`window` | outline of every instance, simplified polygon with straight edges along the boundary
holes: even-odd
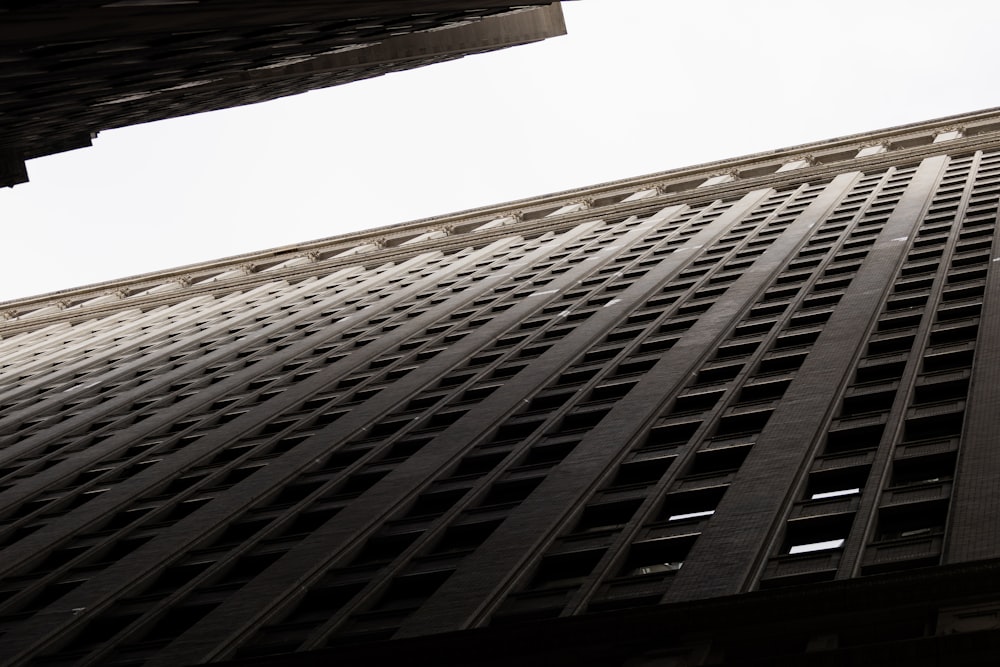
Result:
[[[542,482],[543,476],[528,479],[496,482],[490,489],[479,505],[481,507],[512,504],[521,502]]]
[[[902,487],[914,485],[936,483],[951,479],[955,468],[956,452],[950,451],[931,455],[898,459],[893,462],[890,486],[895,487]]]
[[[967,394],[969,385],[969,378],[967,373],[960,377],[954,377],[936,378],[932,377],[918,379],[914,394],[914,404],[927,404],[965,398]]]
[[[493,453],[489,454],[472,454],[468,455],[461,460],[452,474],[452,477],[477,476],[488,472],[496,467],[500,462],[506,458],[506,453]]]
[[[882,436],[885,427],[884,423],[858,426],[847,426],[831,430],[827,437],[826,449],[824,453],[831,454],[868,449],[877,447]]]
[[[703,391],[688,391],[678,397],[675,402],[671,414],[681,414],[695,412],[701,412],[712,408],[724,394],[724,390],[713,390]]]
[[[303,623],[313,621],[318,622],[326,620],[337,611],[358,592],[363,588],[363,583],[358,583],[341,586],[320,588],[309,591],[295,609],[284,619],[284,623]]]
[[[444,513],[460,500],[466,493],[468,489],[453,489],[453,490],[425,493],[418,497],[406,515],[407,517],[426,516],[436,516]]]
[[[676,522],[702,518],[712,515],[725,492],[728,486],[723,485],[688,491],[678,492],[667,495],[658,514],[658,519],[670,522]]]
[[[606,414],[610,411],[610,408],[603,408],[577,412],[572,413],[564,417],[559,427],[559,431],[572,431],[580,429],[587,429],[591,428],[601,421]]]
[[[544,423],[542,420],[503,424],[499,427],[492,441],[493,442],[504,442],[510,440],[521,440],[528,437],[539,427]]]
[[[733,414],[726,415],[720,419],[716,431],[716,435],[730,435],[742,433],[753,433],[762,431],[774,410],[768,409],[757,410],[740,412]]]
[[[817,551],[821,551],[841,548],[846,540],[842,538],[837,539],[812,543],[796,545],[791,547],[788,553],[790,554],[807,553]]]
[[[419,531],[397,535],[381,536],[375,536],[369,539],[361,550],[351,562],[351,566],[375,564],[389,562],[398,556],[420,536]]]
[[[627,462],[620,465],[611,485],[615,487],[656,483],[677,457],[671,456],[665,456],[657,458]]]
[[[744,403],[777,399],[781,397],[791,382],[788,378],[779,380],[765,381],[754,381],[746,383],[739,394],[739,402]]]
[[[691,534],[675,537],[644,541],[633,543],[622,569],[621,574],[625,576],[644,576],[669,574],[680,570],[686,558],[698,535]]]
[[[842,513],[802,519],[791,520],[787,523],[785,539],[780,552],[791,555],[833,550],[842,547],[853,523],[854,514]]]
[[[585,532],[599,530],[615,529],[625,525],[633,516],[641,504],[641,499],[633,499],[624,501],[591,505],[585,508],[573,532]]]
[[[964,411],[960,409],[954,409],[948,412],[935,412],[936,406],[932,406],[923,409],[928,410],[928,414],[918,414],[906,420],[904,430],[904,439],[908,442],[950,437],[956,437],[961,435],[964,418]],[[956,408],[962,406],[961,402],[956,402],[950,406]],[[946,408],[949,404],[944,404]]]
[[[833,491],[815,492],[810,495],[810,500],[818,500],[845,496],[856,495],[860,493],[860,487],[854,487],[852,488],[846,488]]]
[[[738,469],[750,451],[752,444],[742,444],[732,446],[701,450],[697,452],[687,474],[693,476],[706,475],[713,475],[731,472]]]
[[[771,373],[780,373],[797,370],[802,364],[807,356],[807,352],[798,352],[794,353],[769,353],[766,358],[762,359],[758,368],[758,374],[763,375]]]
[[[416,608],[435,592],[453,572],[448,570],[423,574],[398,576],[392,582],[386,592],[376,605],[374,610],[391,610]]]
[[[531,587],[535,588],[559,585],[569,585],[590,574],[600,561],[604,554],[604,550],[590,550],[556,555],[546,556],[541,562],[531,583]]]
[[[947,516],[948,504],[946,500],[939,500],[880,508],[878,517],[876,541],[882,541],[927,536],[943,532]]]
[[[565,458],[580,442],[576,439],[571,439],[552,442],[544,442],[531,447],[524,459],[521,462],[520,466],[550,465],[558,462]]]
[[[686,444],[702,424],[701,420],[661,425],[652,428],[642,448],[646,449],[673,447]]]
[[[625,381],[616,383],[606,384],[594,388],[588,398],[589,401],[601,401],[619,398],[627,394],[635,385],[636,381]]]
[[[496,520],[449,527],[431,553],[438,554],[467,551],[474,549],[484,542],[500,524],[501,520]]]
[[[362,470],[352,475],[337,487],[335,492],[337,496],[344,497],[356,497],[373,486],[383,477],[389,472],[384,470]]]
[[[888,386],[881,386],[873,388],[852,388],[847,391],[843,400],[841,414],[843,416],[851,416],[888,410],[891,408],[897,392],[895,384]]]
[[[805,492],[805,499],[812,501],[847,497],[860,494],[868,476],[869,466],[856,466],[858,467],[843,468],[814,472],[809,477]]]

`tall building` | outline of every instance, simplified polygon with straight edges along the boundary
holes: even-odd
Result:
[[[168,666],[225,662],[242,665],[479,665],[677,667],[688,665],[992,665],[1000,648],[1000,452],[1000,272],[995,241],[1000,200],[1000,110],[992,110],[683,169],[7,303],[0,333],[0,656],[6,665]]]
[[[98,131],[262,101],[539,40],[566,33],[560,5],[549,0],[407,0],[332,1],[328,0],[117,0],[0,0],[0,188],[28,181],[24,160],[88,146]]]

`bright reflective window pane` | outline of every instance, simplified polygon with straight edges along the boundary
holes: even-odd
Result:
[[[709,516],[714,514],[714,510],[706,510],[708,511],[703,511],[687,513],[683,514],[671,515],[668,519],[668,521],[675,521],[699,517]]]
[[[817,493],[812,494],[810,498],[811,500],[853,495],[860,493],[860,488],[852,488],[850,489],[845,489],[833,491]]]
[[[843,538],[839,539],[792,546],[788,554],[796,554],[836,549],[840,547],[844,544],[845,540]]]

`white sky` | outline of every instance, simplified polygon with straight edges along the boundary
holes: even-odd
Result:
[[[3,260],[0,264],[0,301],[500,202],[1000,105],[995,69],[1000,61],[1000,4],[992,0],[840,0],[836,3],[769,0],[581,0],[564,4],[569,36],[256,105],[103,132],[92,147],[30,161],[31,183],[0,191]]]

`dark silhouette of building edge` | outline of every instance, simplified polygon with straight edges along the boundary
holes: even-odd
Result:
[[[1000,647],[1000,495],[996,446],[1000,311],[996,243],[1000,190],[1000,110],[989,110],[630,179],[4,303],[0,388],[0,654],[11,664],[421,665],[991,665]]]
[[[477,0],[370,1],[366,2],[209,0],[204,2],[39,0],[28,2],[0,1],[0,76],[5,92],[0,98],[0,186],[12,186],[28,180],[25,160],[86,146],[103,130],[268,100],[566,34],[560,3],[523,0],[517,3]]]

